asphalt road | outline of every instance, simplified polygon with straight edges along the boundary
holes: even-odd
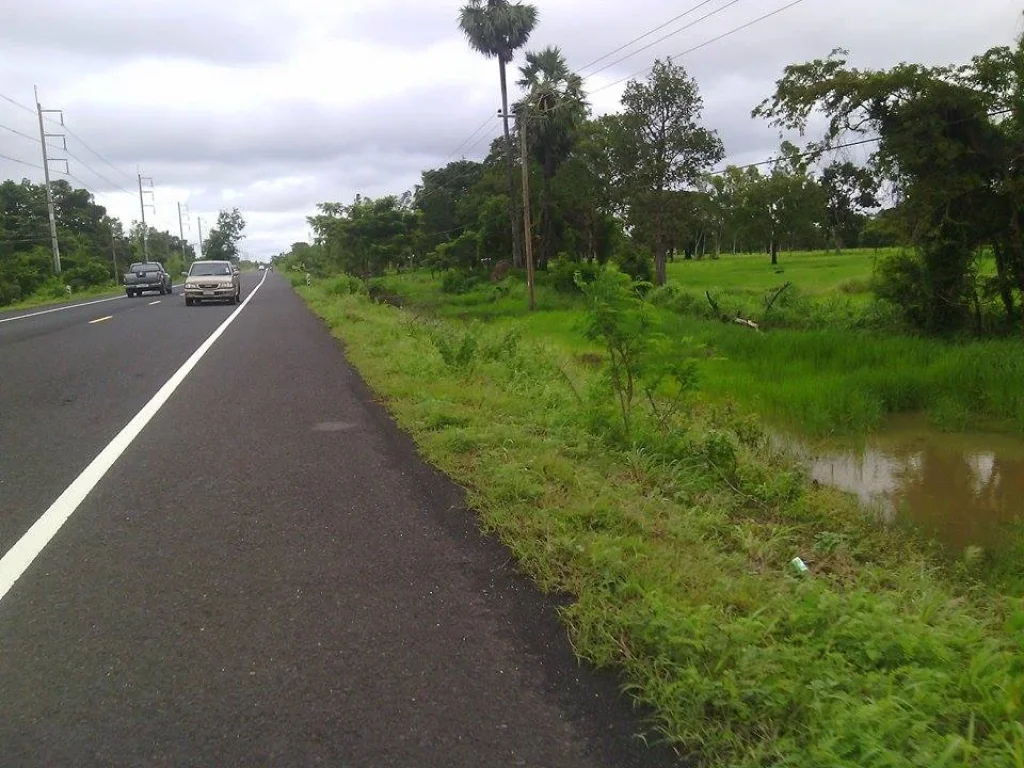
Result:
[[[473,766],[643,766],[671,764],[671,755],[636,742],[637,716],[617,694],[615,681],[576,664],[555,615],[556,605],[514,574],[506,551],[480,535],[458,489],[419,459],[410,440],[396,429],[345,360],[340,347],[276,273],[256,290],[257,275],[244,275],[244,294],[253,296],[197,363],[193,354],[237,308],[225,305],[185,308],[180,295],[118,300],[0,323],[0,555],[30,539],[79,475],[91,483],[83,500],[0,599],[0,766]],[[91,463],[140,411],[152,417],[96,481]],[[181,382],[154,414],[150,401],[172,377]],[[0,583],[13,558],[0,559]]]

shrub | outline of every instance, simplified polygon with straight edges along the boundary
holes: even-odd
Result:
[[[576,281],[577,271],[584,283],[589,283],[594,281],[602,270],[600,265],[588,262],[577,262],[572,260],[564,254],[560,254],[558,259],[554,260],[549,266],[548,270],[551,283],[555,290],[562,293],[580,293],[580,288]]]
[[[83,265],[74,267],[64,272],[64,280],[67,285],[71,286],[73,290],[80,290],[87,287],[102,285],[110,281],[110,276],[105,265],[95,262],[90,262]]]
[[[21,288],[17,283],[6,281],[0,281],[0,306],[8,305],[17,302],[21,297]]]
[[[326,290],[330,295],[342,296],[352,294],[366,294],[367,290],[363,281],[356,277],[344,274],[330,280],[326,286]]]
[[[476,335],[470,331],[463,334],[452,331],[450,335],[443,329],[436,329],[431,335],[431,341],[439,353],[445,365],[449,368],[455,370],[465,370],[472,364],[477,349],[478,341]]]
[[[901,251],[878,262],[872,286],[877,297],[899,307],[905,320],[915,327],[924,328],[928,321],[928,307],[929,301],[925,285],[924,265],[918,255],[910,251]]]
[[[449,294],[465,294],[472,290],[479,281],[477,277],[456,269],[450,269],[442,275],[441,286],[441,292]]]
[[[612,257],[623,273],[628,275],[635,281],[651,282],[654,274],[654,266],[652,256],[633,241],[626,239]]]

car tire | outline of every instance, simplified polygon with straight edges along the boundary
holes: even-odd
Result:
[[[189,307],[193,305],[193,301],[191,298],[187,297],[185,299],[185,305]]]

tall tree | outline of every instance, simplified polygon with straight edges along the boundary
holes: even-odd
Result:
[[[390,267],[398,265],[411,254],[411,234],[416,224],[416,215],[411,208],[409,197],[389,196],[376,199],[358,197],[348,206],[337,203],[319,203],[320,214],[307,219],[317,235],[317,240],[326,250],[328,258],[344,271],[363,278],[381,275]]]
[[[541,213],[539,222],[540,244],[538,255],[538,267],[544,269],[552,255],[553,227],[551,181],[571,151],[581,124],[586,120],[588,109],[580,76],[570,70],[564,57],[558,47],[547,47],[541,51],[526,53],[526,62],[520,69],[522,76],[517,85],[527,90],[525,97],[517,106],[517,114],[525,124],[530,152],[542,168]]]
[[[421,215],[421,226],[416,249],[424,254],[434,249],[443,242],[457,238],[469,223],[461,218],[457,203],[465,197],[469,190],[481,180],[485,170],[484,165],[473,161],[461,160],[449,163],[442,168],[422,172],[422,183],[418,185],[413,195],[413,206]]]
[[[229,211],[225,210],[220,211],[215,225],[210,231],[204,244],[204,258],[212,260],[227,260],[234,261],[239,258],[238,244],[245,237],[244,230],[246,223],[236,207]]]
[[[825,168],[821,177],[821,183],[826,199],[826,218],[832,242],[837,251],[841,251],[844,246],[856,243],[858,233],[866,218],[865,211],[878,207],[878,181],[868,168],[848,162],[834,163]]]
[[[897,283],[914,287],[924,298],[922,312],[915,308],[913,320],[938,333],[953,332],[966,322],[972,309],[980,326],[981,314],[974,267],[981,248],[997,238],[1013,252],[1012,222],[1019,219],[1021,200],[1012,184],[1002,183],[1012,178],[1013,141],[1009,132],[993,113],[1001,108],[1012,111],[1024,69],[1024,51],[1005,48],[993,49],[964,66],[929,67],[903,63],[889,70],[860,70],[847,67],[846,51],[836,50],[827,58],[787,67],[773,95],[753,111],[784,130],[806,131],[810,115],[820,110],[829,118],[824,138],[811,143],[811,149],[824,150],[846,133],[871,133],[880,137],[871,165],[899,191],[904,202],[900,207],[918,248],[918,264],[906,262]],[[1007,225],[996,231],[991,226],[992,211],[1003,209]],[[1024,278],[1017,284],[1024,290]]]
[[[460,9],[459,25],[471,47],[489,58],[498,58],[499,68],[509,205],[509,218],[512,231],[513,259],[516,266],[523,266],[523,256],[515,189],[513,155],[509,125],[506,66],[511,62],[516,51],[526,45],[537,23],[538,15],[535,6],[519,2],[511,3],[506,0],[471,0]]]
[[[610,149],[624,204],[629,208],[632,216],[647,223],[650,239],[647,244],[655,257],[655,280],[660,285],[666,282],[666,258],[673,237],[671,211],[678,198],[674,193],[696,187],[704,173],[724,156],[724,148],[716,132],[703,128],[700,123],[703,104],[697,84],[682,67],[669,60],[656,61],[646,82],[632,80],[627,85],[622,100],[624,111],[616,119],[617,126]]]

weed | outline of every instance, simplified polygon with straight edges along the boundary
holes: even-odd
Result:
[[[447,367],[454,370],[464,371],[472,365],[478,344],[477,336],[471,331],[460,333],[438,328],[434,330],[430,337],[433,344]]]

